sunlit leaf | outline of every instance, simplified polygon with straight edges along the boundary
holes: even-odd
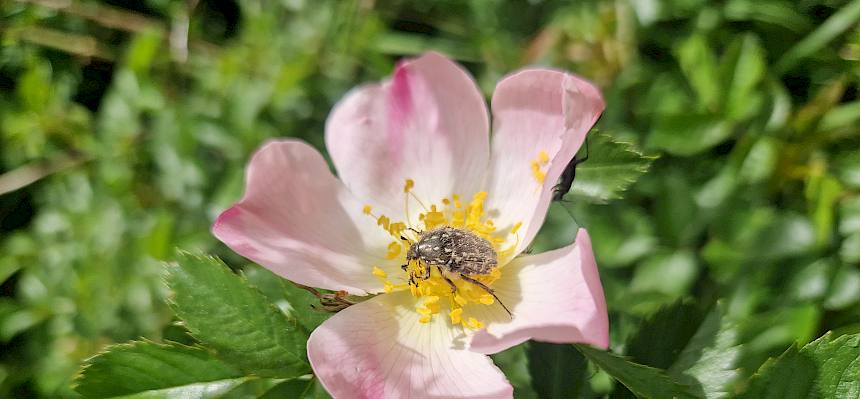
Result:
[[[736,323],[728,319],[726,312],[722,303],[718,303],[707,315],[668,371],[682,381],[687,377],[692,378],[700,387],[706,398],[720,398],[731,397],[732,387],[740,375],[738,368],[738,363],[742,353],[742,348],[739,344],[739,330]]]
[[[243,371],[257,375],[286,378],[299,376],[309,372],[306,356],[305,344],[307,337],[294,319],[289,318],[267,300],[264,295],[249,286],[246,281],[233,273],[219,259],[182,252],[176,264],[170,267],[167,281],[174,294],[171,303],[176,313],[195,337],[212,349],[216,350],[223,359],[240,367]]]
[[[860,396],[860,334],[835,337],[831,334],[827,334],[817,340],[806,345],[801,350],[796,346],[792,346],[777,358],[768,360],[755,374],[750,381],[748,389],[739,397],[760,399],[775,398],[786,399],[799,398],[847,398]]]
[[[702,396],[697,394],[694,388],[679,382],[669,375],[663,370],[642,365],[633,362],[611,352],[601,350],[585,345],[576,345],[577,349],[587,358],[639,397],[648,398],[697,398]]]
[[[615,140],[610,135],[600,133],[588,135],[587,160],[577,165],[575,172],[575,179],[569,193],[571,201],[583,200],[596,203],[604,203],[610,200],[621,198],[624,191],[649,169],[651,163],[656,157],[644,155],[631,144]],[[578,155],[579,160],[586,155]]]
[[[176,344],[161,344],[145,341],[137,341],[129,343],[111,346],[100,354],[88,360],[84,365],[75,389],[86,398],[216,398],[248,379],[237,369],[218,360],[208,350]]]

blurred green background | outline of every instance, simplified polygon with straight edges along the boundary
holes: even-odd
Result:
[[[580,224],[591,232],[610,309],[613,349],[643,363],[667,369],[656,349],[637,346],[648,330],[640,324],[664,305],[689,306],[694,330],[707,310],[718,303],[735,325],[734,344],[743,344],[736,365],[740,381],[794,342],[806,343],[832,329],[838,334],[860,332],[860,40],[859,0],[650,0],[582,1],[264,0],[111,1],[6,0],[0,8],[0,397],[76,397],[70,386],[81,361],[112,343],[139,338],[189,340],[164,303],[163,265],[178,247],[217,254],[263,289],[273,278],[227,249],[208,233],[213,218],[241,196],[245,161],[266,138],[298,136],[323,151],[323,124],[331,106],[353,86],[387,76],[397,59],[432,49],[450,55],[471,70],[487,96],[503,75],[526,65],[551,66],[577,72],[603,87],[608,106],[596,128],[658,157],[621,199],[595,198],[574,190],[568,203],[553,206],[537,250],[567,244]],[[531,380],[523,346],[495,358],[517,387],[517,398],[547,396]],[[589,394],[608,393],[612,382],[600,374],[590,376]]]

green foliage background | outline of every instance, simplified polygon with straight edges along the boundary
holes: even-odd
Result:
[[[300,137],[323,151],[323,124],[331,106],[353,86],[387,76],[398,58],[434,49],[466,64],[487,96],[501,76],[525,65],[544,65],[575,71],[602,86],[608,105],[567,203],[554,205],[536,247],[538,251],[567,244],[581,225],[591,232],[610,311],[612,351],[627,358],[583,347],[526,343],[494,357],[515,386],[517,397],[760,396],[788,380],[796,397],[855,397],[860,390],[857,334],[860,328],[860,0],[775,0],[559,1],[284,0],[94,1],[15,0],[0,2],[0,386],[0,397],[110,397],[118,394],[93,384],[74,391],[71,385],[82,361],[112,344],[141,338],[174,344],[132,343],[94,360],[88,373],[139,349],[156,363],[165,352],[225,384],[215,397],[325,395],[309,381],[249,378],[246,370],[306,370],[301,359],[259,365],[239,352],[219,360],[193,345],[207,326],[194,324],[194,309],[177,297],[174,309],[186,322],[181,325],[167,303],[164,262],[179,259],[175,247],[217,255],[299,324],[297,335],[307,333],[325,317],[307,309],[311,298],[229,251],[208,233],[213,218],[241,195],[245,161],[265,139],[283,136]],[[193,268],[167,276],[176,291],[194,282]],[[284,321],[263,305],[260,317]],[[247,291],[244,298],[255,304],[261,299]],[[828,373],[836,367],[846,372],[838,378]]]

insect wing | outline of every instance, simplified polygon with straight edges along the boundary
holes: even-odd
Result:
[[[459,246],[459,251],[460,268],[464,273],[471,274],[487,274],[497,264],[496,253],[489,242],[477,236],[469,235],[462,240]]]

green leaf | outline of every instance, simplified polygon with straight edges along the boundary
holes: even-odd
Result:
[[[834,338],[831,332],[798,350],[796,345],[792,346],[776,359],[769,359],[750,380],[748,388],[740,398],[777,398],[781,399],[804,398],[855,398],[860,396],[860,334],[846,335]]]
[[[666,251],[661,251],[651,256],[639,264],[630,283],[630,291],[639,293],[644,292],[659,292],[677,298],[687,294],[696,279],[699,269],[695,254],[685,249],[681,249],[670,252]],[[666,276],[673,276],[668,280]]]
[[[733,131],[732,126],[729,122],[709,113],[688,113],[683,113],[664,115],[657,120],[647,140],[647,147],[666,151],[671,154],[681,156],[692,156],[704,151],[724,141],[730,137]]]
[[[587,361],[573,346],[538,342],[530,342],[528,346],[528,364],[532,382],[532,386],[542,399],[557,398],[575,398],[579,396],[580,390],[585,384],[585,378],[587,367]]]
[[[287,378],[303,375],[310,371],[307,363],[305,346],[307,338],[304,332],[294,319],[289,318],[269,302],[263,294],[249,286],[246,281],[233,273],[219,259],[182,252],[176,265],[171,267],[167,280],[169,286],[174,292],[171,305],[193,335],[209,347],[215,349],[222,358],[238,366],[246,372],[261,376]]]
[[[648,170],[656,156],[645,156],[630,143],[617,141],[607,134],[599,133],[590,135],[588,146],[588,159],[576,167],[576,177],[569,193],[580,199],[594,203],[605,203],[610,200],[622,198],[621,193],[628,189],[638,178]]]
[[[840,103],[829,110],[822,116],[818,128],[823,131],[830,131],[840,129],[845,129],[856,128],[860,120],[860,101],[855,101],[848,103]],[[853,151],[848,153],[856,156],[856,152]]]
[[[849,265],[841,265],[833,277],[824,305],[828,309],[842,309],[851,306],[855,306],[860,299],[860,271]]]
[[[726,397],[730,391],[730,387],[736,380],[739,374],[737,364],[741,355],[741,348],[738,344],[739,334],[737,326],[726,317],[723,305],[719,302],[699,326],[695,334],[689,341],[668,372],[683,382],[685,377],[693,378],[701,386],[706,398],[719,398]]]
[[[793,3],[782,0],[758,0],[754,2],[747,0],[730,0],[726,5],[724,11],[728,20],[750,20],[759,21],[781,26],[796,32],[801,32],[809,29],[811,23],[806,15],[801,13],[793,7]]]
[[[842,183],[851,188],[857,189],[860,188],[860,151],[850,151],[838,157],[835,161],[833,166],[836,174]]]
[[[860,196],[852,196],[844,199],[840,204],[839,211],[840,215],[839,228],[839,232],[844,236],[848,236],[860,233]]]
[[[708,109],[715,110],[721,95],[721,91],[717,77],[717,60],[705,36],[699,33],[695,33],[681,43],[677,51],[677,55],[681,68],[689,83],[698,96],[701,103],[705,105]]]
[[[577,218],[582,226],[586,226],[592,239],[594,251],[602,267],[623,267],[652,252],[657,245],[657,238],[654,229],[654,221],[648,214],[635,207],[623,206],[619,204],[601,205],[590,205],[573,203]]]
[[[642,365],[631,361],[611,352],[605,351],[586,345],[578,344],[574,346],[588,359],[626,387],[637,396],[644,398],[700,398],[693,387],[679,382],[663,370]]]
[[[743,119],[749,115],[755,113],[763,101],[761,95],[754,90],[760,83],[764,76],[766,65],[764,52],[757,37],[751,34],[745,34],[734,41],[730,46],[721,63],[723,80],[727,86],[724,111],[728,118],[734,120]]]
[[[782,143],[774,138],[764,136],[755,141],[737,172],[738,176],[747,183],[759,183],[770,177],[776,169],[779,159],[779,155],[782,148]]]
[[[855,26],[858,18],[860,18],[860,0],[854,0],[829,17],[824,23],[819,26],[811,33],[796,44],[778,60],[774,68],[776,72],[781,74],[790,70],[802,59],[810,56],[822,48],[845,31]]]
[[[314,398],[314,388],[316,384],[316,380],[312,378],[310,379],[301,379],[297,378],[282,382],[276,385],[267,391],[259,399],[279,399],[283,398],[298,399],[303,399]]]
[[[666,369],[670,367],[695,333],[703,318],[701,312],[692,301],[680,300],[659,309],[659,311],[641,323],[636,334],[628,342],[626,354],[637,362],[650,366]]]
[[[80,374],[75,390],[86,398],[110,398],[123,397],[146,398],[205,398],[216,397],[247,380],[239,370],[217,359],[204,349],[172,343],[168,344],[159,344],[147,341],[135,341],[109,347],[102,353],[86,361]]]
[[[287,314],[297,320],[307,332],[312,331],[335,313],[320,310],[320,300],[310,292],[258,265],[248,265],[242,269],[244,275],[251,285],[258,289]],[[317,290],[321,293],[329,293],[325,290]]]
[[[264,395],[270,390],[277,386],[284,381],[283,379],[271,378],[251,378],[222,395],[217,398],[220,399],[254,399],[262,397]]]
[[[816,175],[812,175],[808,178],[805,191],[805,195],[810,206],[810,218],[814,224],[816,235],[816,243],[821,246],[828,244],[831,239],[832,232],[834,231],[835,215],[834,210],[843,193],[843,187],[839,181],[834,177],[827,174],[820,174]]]
[[[290,305],[290,314],[298,320],[307,331],[312,331],[334,314],[326,311],[318,310],[320,304],[320,300],[308,291],[297,286],[286,280],[281,279],[281,284],[283,292]]]

